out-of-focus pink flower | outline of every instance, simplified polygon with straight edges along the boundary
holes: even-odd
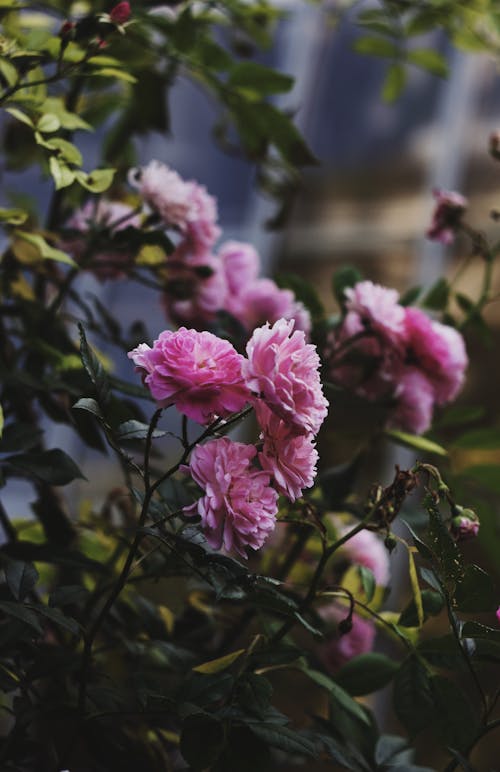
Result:
[[[151,160],[147,166],[130,170],[129,179],[130,184],[137,188],[142,198],[157,212],[167,225],[178,228],[182,231],[185,231],[187,223],[195,215],[195,209],[193,204],[192,183],[183,180],[178,173],[174,171],[164,164],[156,160]]]
[[[456,192],[439,189],[435,189],[433,193],[436,203],[432,218],[431,225],[426,234],[429,239],[438,241],[446,245],[451,244],[454,240],[456,232],[461,222],[462,217],[468,205],[467,198]]]
[[[84,257],[88,244],[87,235],[92,231],[107,230],[110,237],[115,233],[130,226],[140,227],[140,218],[133,208],[123,202],[111,201],[100,199],[96,206],[94,201],[89,201],[82,207],[76,210],[66,224],[66,228],[76,232],[64,242],[64,248],[68,251],[79,261]],[[100,280],[122,278],[127,274],[125,268],[129,267],[133,256],[124,244],[123,249],[113,246],[105,247],[106,238],[102,235],[103,246],[96,245],[96,251],[89,254],[90,263],[95,274]]]
[[[500,606],[499,606],[496,612],[496,617],[498,622],[500,623]]]
[[[358,655],[368,653],[373,649],[376,633],[374,624],[354,613],[352,617],[352,627],[350,631],[343,634],[337,633],[319,646],[319,655],[327,670],[334,673],[350,660]],[[327,622],[338,623],[347,617],[347,608],[336,603],[318,608],[318,613]]]
[[[182,327],[174,332],[168,330],[161,333],[151,348],[143,343],[127,354],[133,360],[145,383],[158,403],[163,406],[174,404],[179,411],[201,424],[209,424],[217,417],[224,417],[243,408],[250,396],[242,376],[242,357],[229,342],[205,331],[200,332]]]
[[[220,246],[218,254],[223,266],[229,291],[233,295],[239,295],[246,287],[257,279],[260,269],[260,256],[252,245],[244,242],[232,241],[227,241]]]
[[[396,290],[387,288],[369,281],[362,281],[345,291],[347,314],[344,323],[344,331],[349,336],[366,331],[375,333],[383,339],[397,345],[403,344],[405,335],[405,319],[404,308],[398,303],[399,295]]]
[[[169,318],[177,324],[189,324],[199,329],[213,322],[216,312],[224,306],[227,290],[226,279],[219,260],[215,256],[208,254],[193,257],[189,260],[177,260],[175,254],[167,262],[167,278],[165,286],[164,302]]]
[[[319,374],[320,361],[315,346],[306,342],[304,333],[298,330],[293,331],[294,322],[280,319],[271,326],[266,324],[255,330],[246,347],[248,359],[244,361],[243,370],[248,387],[254,393],[256,402],[261,399],[274,413],[287,422],[288,426],[298,434],[316,434],[328,412],[328,402],[323,394]]]
[[[216,549],[223,547],[229,551],[233,550],[246,557],[246,548],[259,549],[275,527],[278,495],[270,485],[269,474],[254,468],[251,463],[257,452],[253,445],[247,445],[222,438],[207,443],[194,449],[190,461],[190,471],[193,478],[204,491],[204,495],[188,509],[187,514],[199,513],[209,545]]]
[[[129,19],[131,15],[131,7],[129,2],[123,1],[125,2],[120,2],[111,9],[110,14],[111,21],[116,24],[120,25],[126,23]]]
[[[405,324],[408,336],[408,358],[417,367],[423,371],[433,387],[437,404],[443,404],[452,400],[458,393],[463,383],[468,360],[463,337],[458,331],[451,327],[430,319],[421,310],[414,308],[406,308]]]
[[[387,424],[389,428],[399,429],[411,433],[420,434],[428,430],[431,424],[435,397],[433,387],[426,375],[415,367],[409,367],[403,369],[397,378],[394,396],[396,403],[389,417]]]
[[[311,435],[298,435],[293,433],[287,423],[277,416],[262,403],[258,403],[256,409],[258,422],[262,429],[263,448],[259,455],[259,460],[263,469],[270,474],[278,491],[293,502],[302,495],[302,490],[313,485],[316,474],[316,466],[318,455]]]
[[[195,182],[190,182],[190,213],[187,221],[185,234],[187,242],[186,249],[193,255],[203,254],[213,246],[221,234],[221,230],[217,224],[218,213],[216,200],[213,196],[209,195],[205,187]]]
[[[311,327],[311,322],[309,314],[301,302],[297,301],[293,292],[287,289],[280,289],[272,279],[266,278],[257,279],[241,289],[240,293],[236,295],[228,295],[227,306],[230,313],[241,321],[249,331],[267,322],[272,324],[281,318],[295,321],[295,329],[301,329],[308,334]]]
[[[374,532],[365,529],[359,532],[349,539],[338,551],[339,557],[346,558],[352,563],[363,566],[372,571],[377,585],[385,587],[389,584],[390,572],[389,554],[382,541]],[[340,538],[344,536],[354,527],[355,523],[347,524],[333,516],[332,520]]]
[[[480,525],[479,519],[474,511],[470,509],[457,506],[455,507],[456,513],[451,522],[451,533],[456,541],[464,541],[476,537],[479,531]]]

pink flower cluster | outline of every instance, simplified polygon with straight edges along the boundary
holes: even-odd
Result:
[[[163,331],[151,347],[143,343],[128,354],[155,399],[162,406],[174,404],[180,412],[204,425],[239,411],[249,402],[254,408],[261,430],[259,449],[226,439],[211,441],[193,451],[190,469],[193,477],[206,492],[196,506],[210,544],[236,550],[244,556],[244,546],[259,548],[274,526],[278,492],[293,501],[314,482],[317,458],[314,439],[327,412],[328,403],[323,394],[318,370],[319,358],[314,346],[306,342],[304,332],[293,329],[293,322],[281,318],[272,327],[268,324],[256,330],[247,345],[247,358],[238,353],[229,342],[212,334],[182,327],[175,332]]]
[[[249,335],[255,327],[267,322],[273,323],[281,318],[294,319],[296,328],[309,332],[311,324],[310,316],[303,304],[297,301],[292,290],[280,289],[272,279],[260,278],[260,258],[254,247],[244,242],[226,241],[215,254],[212,250],[221,233],[217,221],[217,208],[215,200],[204,187],[193,181],[185,181],[173,170],[158,161],[151,161],[146,167],[132,170],[129,179],[146,203],[162,220],[165,226],[174,230],[178,236],[178,243],[166,266],[167,274],[164,301],[168,316],[177,324],[189,324],[201,330],[214,322],[218,311],[227,311],[241,324]]]
[[[332,338],[329,354],[331,378],[341,386],[352,389],[360,396],[372,401],[384,402],[391,407],[388,422],[389,427],[417,433],[425,432],[431,424],[434,406],[446,404],[455,398],[463,383],[468,360],[463,339],[459,332],[451,327],[432,320],[420,309],[403,307],[398,303],[399,297],[397,292],[364,280],[346,291],[346,316]]]
[[[100,280],[123,278],[132,262],[133,256],[125,245],[120,247],[109,244],[113,234],[130,226],[140,227],[140,217],[134,209],[125,203],[103,199],[99,199],[98,203],[89,200],[83,207],[76,210],[65,226],[68,230],[73,232],[63,243],[62,247],[72,254],[77,262],[85,261],[87,249],[90,268]],[[101,232],[100,240],[96,238],[95,251],[89,248],[89,235],[93,232]]]

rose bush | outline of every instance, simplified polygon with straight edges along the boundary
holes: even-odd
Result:
[[[498,494],[498,432],[480,412],[456,401],[469,375],[469,361],[488,336],[484,308],[495,299],[493,268],[499,249],[468,221],[467,200],[458,192],[439,190],[427,236],[445,244],[463,241],[482,266],[479,293],[463,294],[444,276],[428,292],[419,287],[402,296],[347,267],[334,273],[336,314],[330,317],[307,281],[262,276],[261,259],[252,243],[223,239],[217,201],[210,191],[160,159],[136,160],[135,139],[146,131],[168,132],[166,98],[179,75],[190,77],[213,95],[220,110],[217,137],[255,163],[259,183],[284,206],[274,221],[282,221],[302,166],[317,161],[289,116],[269,99],[292,88],[292,78],[251,59],[252,48],[271,41],[279,11],[265,3],[54,3],[0,3],[0,98],[5,130],[5,166],[14,174],[37,164],[47,192],[38,208],[5,192],[1,270],[0,397],[1,570],[0,595],[0,768],[13,772],[210,769],[216,772],[329,768],[368,771],[482,769],[481,752],[498,728],[499,597],[491,551],[497,534],[487,491]],[[396,99],[410,64],[443,73],[442,55],[413,45],[414,34],[439,28],[465,46],[463,29],[472,30],[475,44],[497,51],[495,7],[423,1],[358,8],[360,53],[390,56],[383,96]],[[140,285],[158,312],[154,331],[140,320],[116,318],[101,295],[93,295],[79,279],[87,271],[109,287]],[[386,474],[379,463],[395,444],[411,448],[411,461]],[[89,170],[79,133],[95,128],[97,167]],[[331,463],[333,443],[344,448],[343,463]],[[374,701],[372,694],[390,688],[391,700]],[[469,468],[463,454],[485,453]],[[489,151],[498,160],[495,135]]]

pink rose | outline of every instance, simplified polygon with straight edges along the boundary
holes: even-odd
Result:
[[[269,486],[269,474],[254,468],[251,463],[257,452],[254,446],[231,441],[226,437],[197,446],[193,451],[189,467],[192,477],[204,491],[204,495],[188,510],[188,514],[199,513],[208,543],[215,549],[223,547],[229,551],[233,550],[246,558],[246,548],[259,549],[275,527],[278,494]]]
[[[189,260],[177,259],[175,252],[166,263],[167,279],[165,285],[164,303],[169,317],[177,324],[189,324],[198,329],[202,329],[214,321],[216,312],[224,307],[227,294],[227,286],[225,276],[218,259],[212,255],[208,254],[193,257]]]
[[[163,406],[174,404],[178,410],[200,424],[209,424],[218,417],[225,417],[243,408],[250,396],[242,376],[242,357],[229,342],[205,331],[200,332],[182,327],[174,332],[168,330],[161,333],[151,348],[143,343],[127,354],[135,363],[153,397]]]
[[[316,466],[318,455],[311,435],[296,435],[286,423],[263,404],[259,402],[256,407],[258,422],[262,429],[263,448],[259,455],[259,460],[263,469],[270,474],[278,491],[293,502],[302,495],[302,490],[313,485],[316,474]]]
[[[146,203],[155,210],[168,226],[179,228],[181,231],[185,231],[188,220],[192,219],[195,214],[192,192],[192,184],[183,180],[179,174],[160,162],[153,159],[147,166],[131,170],[128,182],[138,189],[139,193]]]
[[[353,536],[339,549],[338,554],[343,560],[347,559],[352,563],[363,566],[372,571],[377,585],[385,587],[389,584],[390,576],[390,565],[388,552],[379,536],[373,532],[365,529]],[[346,524],[335,517],[331,517],[340,539],[354,527],[355,523]]]
[[[257,279],[260,269],[260,258],[257,252],[252,245],[244,242],[232,241],[226,241],[219,249],[218,255],[222,263],[230,293],[234,295],[239,295],[246,287]]]
[[[395,406],[389,417],[387,424],[389,428],[398,429],[412,433],[421,434],[428,430],[431,424],[435,398],[433,386],[425,374],[413,366],[403,369],[397,378],[394,395],[396,402]]]
[[[412,363],[424,373],[433,387],[437,404],[443,404],[450,401],[456,397],[464,381],[468,359],[463,338],[459,332],[451,327],[432,320],[421,310],[414,308],[406,308],[405,324],[408,337],[408,357]]]
[[[354,657],[370,652],[373,648],[376,635],[376,630],[374,624],[355,613],[352,616],[352,626],[350,631],[342,634],[338,631],[335,635],[319,646],[319,655],[327,670],[334,673]],[[334,603],[318,608],[319,615],[327,622],[338,623],[347,617],[347,608],[337,603]]]
[[[434,189],[433,194],[436,201],[436,205],[433,213],[431,225],[426,234],[429,239],[438,241],[446,245],[450,244],[454,241],[455,235],[461,223],[462,217],[467,207],[468,203],[466,198],[457,192],[438,189]]]
[[[404,343],[405,333],[405,317],[404,308],[398,303],[399,295],[396,290],[387,288],[369,281],[362,281],[345,291],[347,315],[344,321],[344,333],[350,336],[364,331],[373,332],[384,340],[399,346]]]
[[[320,362],[315,346],[306,343],[304,333],[300,331],[293,331],[294,322],[280,319],[271,327],[268,323],[255,330],[246,347],[248,359],[243,365],[243,372],[249,389],[254,392],[256,404],[260,399],[297,434],[316,434],[327,414],[328,402],[323,395],[319,373]]]
[[[268,278],[259,278],[242,288],[238,294],[228,296],[227,308],[248,330],[252,330],[266,322],[272,324],[281,318],[296,321],[295,329],[302,329],[305,333],[309,333],[311,328],[311,322],[309,314],[301,302],[297,301],[293,292],[288,289],[280,289],[274,281]]]

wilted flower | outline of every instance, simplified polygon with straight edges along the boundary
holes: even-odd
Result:
[[[187,510],[187,514],[199,513],[208,543],[217,550],[223,546],[228,551],[234,550],[246,558],[246,548],[259,549],[274,529],[277,510],[277,493],[270,485],[270,475],[253,467],[251,463],[257,452],[254,446],[236,442],[225,437],[197,446],[192,453],[189,468],[192,477],[204,491],[204,495]]]
[[[436,200],[436,205],[433,214],[431,225],[426,234],[429,239],[438,241],[446,245],[450,244],[454,241],[455,235],[461,223],[462,217],[468,205],[467,199],[459,193],[452,191],[437,189],[433,191],[433,195]]]
[[[175,405],[179,411],[201,424],[208,424],[218,417],[224,417],[243,408],[250,396],[242,376],[242,366],[243,358],[230,343],[206,331],[200,332],[181,327],[178,331],[162,331],[151,349],[147,344],[141,344],[128,354],[135,364],[151,394],[161,406]]]
[[[290,428],[297,434],[316,434],[327,414],[328,402],[323,394],[319,374],[320,361],[315,346],[306,343],[304,332],[297,330],[293,331],[294,322],[280,319],[271,327],[268,323],[255,330],[246,347],[248,358],[242,366],[248,387],[254,393],[256,402],[261,399],[274,413],[287,422]]]

